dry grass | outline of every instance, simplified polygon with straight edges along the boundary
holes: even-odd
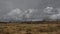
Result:
[[[0,34],[60,34],[60,24],[55,24],[57,23],[53,24],[49,23],[50,24],[26,24],[14,23],[0,23]]]

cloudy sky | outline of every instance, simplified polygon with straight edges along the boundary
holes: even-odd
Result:
[[[28,8],[42,8],[42,7],[45,7],[49,5],[51,6],[54,6],[54,7],[59,5],[60,6],[59,4],[60,4],[60,0],[0,0],[0,4],[8,6],[7,5],[11,5],[9,7],[12,8],[13,7],[13,8],[28,9]],[[8,4],[6,5],[6,4]],[[13,6],[14,6],[14,7]]]
[[[57,8],[60,7],[60,0],[0,0],[0,16],[4,15],[12,10],[16,8],[23,9],[30,9],[30,8],[43,10],[45,8],[48,6],[51,6],[56,8],[57,6]]]

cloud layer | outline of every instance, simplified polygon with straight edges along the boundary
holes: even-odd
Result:
[[[12,10],[6,14],[0,17],[0,20],[3,21],[44,21],[42,20],[49,21],[54,21],[58,19],[59,21],[60,17],[60,8],[47,7],[42,10],[44,11],[40,11],[39,9],[32,9],[22,10],[18,8]]]

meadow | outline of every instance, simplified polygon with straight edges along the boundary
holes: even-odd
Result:
[[[51,22],[46,22],[42,23],[41,21],[41,23],[37,22],[34,24],[27,23],[29,24],[25,23],[21,24],[22,23],[0,23],[0,34],[60,34],[60,26],[59,22],[53,22],[49,23]],[[39,24],[36,24],[37,23]]]

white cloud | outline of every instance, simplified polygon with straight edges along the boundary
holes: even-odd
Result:
[[[51,11],[49,7],[46,7],[44,10],[40,12],[40,10],[37,9],[28,9],[28,10],[23,11],[19,9],[18,8],[14,9],[10,12],[3,16],[4,17],[4,19],[8,19],[9,22],[9,19],[11,20],[12,19],[12,20],[21,20],[21,21],[43,21],[43,20],[48,20],[51,19],[52,20],[60,19],[60,13],[56,14],[54,12],[55,12],[55,10],[53,11],[53,9],[51,8]],[[46,9],[46,12],[43,11]],[[59,12],[58,10],[57,12]],[[49,15],[50,13],[51,15]],[[49,8],[47,9],[47,8]],[[53,12],[53,13],[52,12]],[[54,14],[53,14],[54,13]]]
[[[50,19],[54,20],[59,19],[60,19],[60,13],[56,14],[54,14],[50,16]]]
[[[51,7],[46,7],[45,9],[44,7],[44,12],[47,13],[51,13],[51,11],[55,8]]]
[[[11,15],[20,14],[22,11],[19,9],[17,8],[8,13],[9,17]]]

